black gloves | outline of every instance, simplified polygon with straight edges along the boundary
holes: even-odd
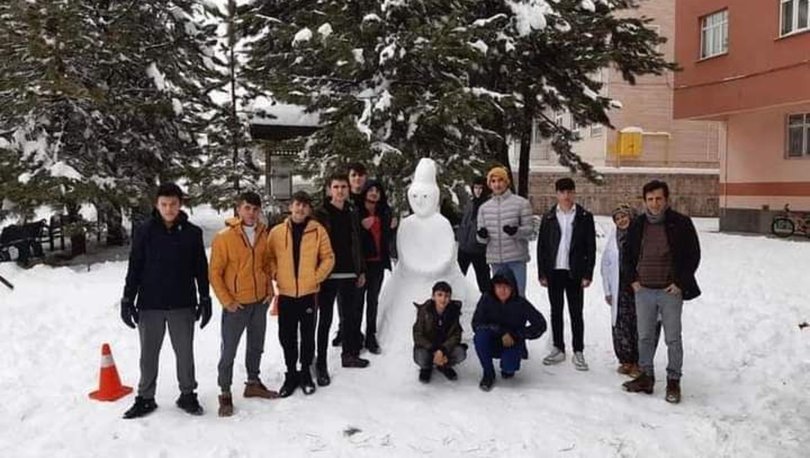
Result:
[[[210,320],[212,316],[212,305],[210,297],[203,297],[199,299],[199,304],[196,310],[196,319],[201,321],[200,328],[203,329],[207,325]]]
[[[479,237],[485,239],[489,237],[488,231],[486,227],[480,227],[476,233],[478,236]]]
[[[129,327],[135,329],[139,318],[138,311],[134,304],[134,300],[125,297],[120,300],[121,312],[121,318],[124,323]]]
[[[518,227],[516,226],[504,225],[502,229],[506,234],[510,236],[514,236],[518,231]]]

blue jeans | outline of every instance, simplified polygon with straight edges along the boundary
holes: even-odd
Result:
[[[525,297],[526,279],[526,263],[521,261],[516,261],[512,262],[491,264],[492,274],[494,275],[503,268],[507,268],[511,270],[515,277],[518,288],[518,293],[521,297]]]
[[[485,375],[495,376],[493,358],[500,358],[500,365],[501,371],[508,373],[515,373],[520,369],[521,359],[525,346],[525,342],[517,342],[512,347],[506,348],[503,347],[500,334],[489,329],[481,329],[475,333],[474,340],[475,349],[483,369]]]

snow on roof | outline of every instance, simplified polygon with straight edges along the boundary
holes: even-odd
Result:
[[[320,117],[318,113],[307,113],[304,106],[281,103],[266,97],[260,97],[253,101],[248,110],[254,114],[251,118],[251,123],[256,125],[299,126],[315,127],[320,125]]]

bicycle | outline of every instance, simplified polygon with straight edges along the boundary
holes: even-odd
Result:
[[[796,234],[803,234],[810,239],[810,214],[804,214],[790,211],[789,204],[785,204],[784,212],[775,216],[772,221],[771,227],[771,231],[776,237],[786,238]]]

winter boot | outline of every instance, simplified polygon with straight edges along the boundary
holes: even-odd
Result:
[[[153,412],[158,407],[153,398],[144,398],[140,396],[137,396],[132,407],[125,412],[123,416],[124,419],[132,419],[145,416]]]
[[[454,369],[448,365],[443,365],[445,366],[439,366],[438,365],[437,370],[445,376],[448,380],[453,381],[457,380],[458,379],[458,375]]]
[[[680,403],[681,399],[681,395],[680,382],[678,379],[669,379],[668,377],[667,382],[666,393],[665,400],[670,403],[676,404]]]
[[[342,363],[342,367],[347,368],[365,368],[369,365],[369,361],[358,356],[350,354],[343,354],[341,357]]]
[[[515,373],[513,372],[501,371],[502,378],[505,379],[510,379],[514,377],[515,375]]]
[[[189,393],[182,393],[176,402],[177,407],[188,413],[192,415],[198,416],[202,415],[204,411],[202,407],[199,403],[197,398],[197,394],[193,392]]]
[[[371,353],[375,355],[381,354],[381,350],[376,338],[374,334],[367,334],[365,341],[365,348]]]
[[[582,352],[575,352],[573,358],[572,356],[572,361],[576,369],[580,371],[588,371],[589,368],[585,360]]]
[[[565,352],[555,347],[554,347],[550,353],[543,360],[543,365],[554,365],[564,361],[566,357],[565,356]]]
[[[316,375],[317,385],[323,387],[330,385],[331,381],[330,375],[325,365],[323,366],[316,366]]]
[[[302,370],[299,377],[301,389],[305,395],[309,395],[313,394],[316,390],[316,386],[312,379],[311,373],[308,367]]]
[[[419,372],[419,381],[423,383],[429,383],[431,379],[432,373],[432,369],[421,369]]]
[[[483,391],[488,392],[492,389],[495,381],[495,376],[492,374],[485,373],[482,378],[479,384],[479,388]]]
[[[285,375],[285,380],[281,388],[278,393],[280,397],[285,398],[291,396],[299,385],[298,375],[294,372],[287,372]]]
[[[254,397],[268,399],[274,399],[279,397],[279,394],[275,391],[267,389],[260,381],[256,380],[246,382],[245,389],[243,394],[245,398],[252,398]]]
[[[643,372],[641,375],[634,379],[630,381],[623,383],[624,389],[629,392],[637,393],[642,392],[640,393],[653,394],[655,380],[654,377],[650,376]]]
[[[223,393],[219,395],[219,402],[218,417],[229,417],[233,415],[234,410],[231,393]]]

